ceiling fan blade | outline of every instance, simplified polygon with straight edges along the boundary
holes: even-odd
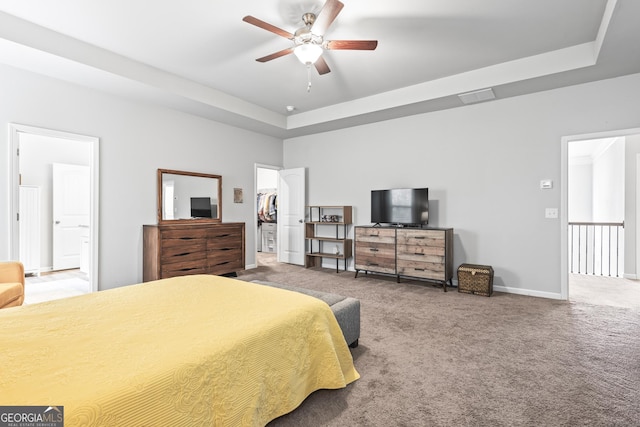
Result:
[[[269,55],[256,59],[256,61],[261,62],[265,62],[284,56],[292,53],[293,52],[293,48],[287,48]]]
[[[328,66],[328,65],[322,56],[321,56],[315,61],[314,65],[319,74],[321,75],[329,73],[331,71]]]
[[[311,29],[312,33],[321,36],[323,36],[326,31],[335,19],[340,12],[344,6],[344,4],[338,0],[327,0],[325,4],[319,13]]]
[[[294,35],[282,29],[263,21],[256,18],[252,16],[244,16],[243,21],[276,34],[288,39],[293,39]]]
[[[377,40],[330,40],[325,42],[325,48],[329,50],[375,50],[377,46],[378,42]]]

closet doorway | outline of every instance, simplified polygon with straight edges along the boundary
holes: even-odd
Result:
[[[277,166],[256,164],[255,171],[255,181],[256,194],[255,201],[256,263],[257,267],[270,265],[277,262],[278,245],[277,224],[277,210],[278,172],[281,168]]]

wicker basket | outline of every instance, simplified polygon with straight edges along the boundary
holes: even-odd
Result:
[[[458,269],[458,292],[475,294],[489,297],[493,292],[493,282],[494,272],[492,266],[468,264],[461,264]]]

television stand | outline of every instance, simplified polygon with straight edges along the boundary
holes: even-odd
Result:
[[[453,228],[408,228],[365,226],[356,226],[355,231],[355,279],[360,271],[395,275],[399,283],[401,277],[427,280],[440,282],[446,292],[447,283],[452,287],[453,267]]]

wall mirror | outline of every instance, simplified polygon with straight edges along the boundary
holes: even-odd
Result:
[[[207,174],[163,169],[158,169],[157,179],[158,183],[158,223],[199,222],[221,222],[222,209],[221,204],[222,187],[220,175]]]

